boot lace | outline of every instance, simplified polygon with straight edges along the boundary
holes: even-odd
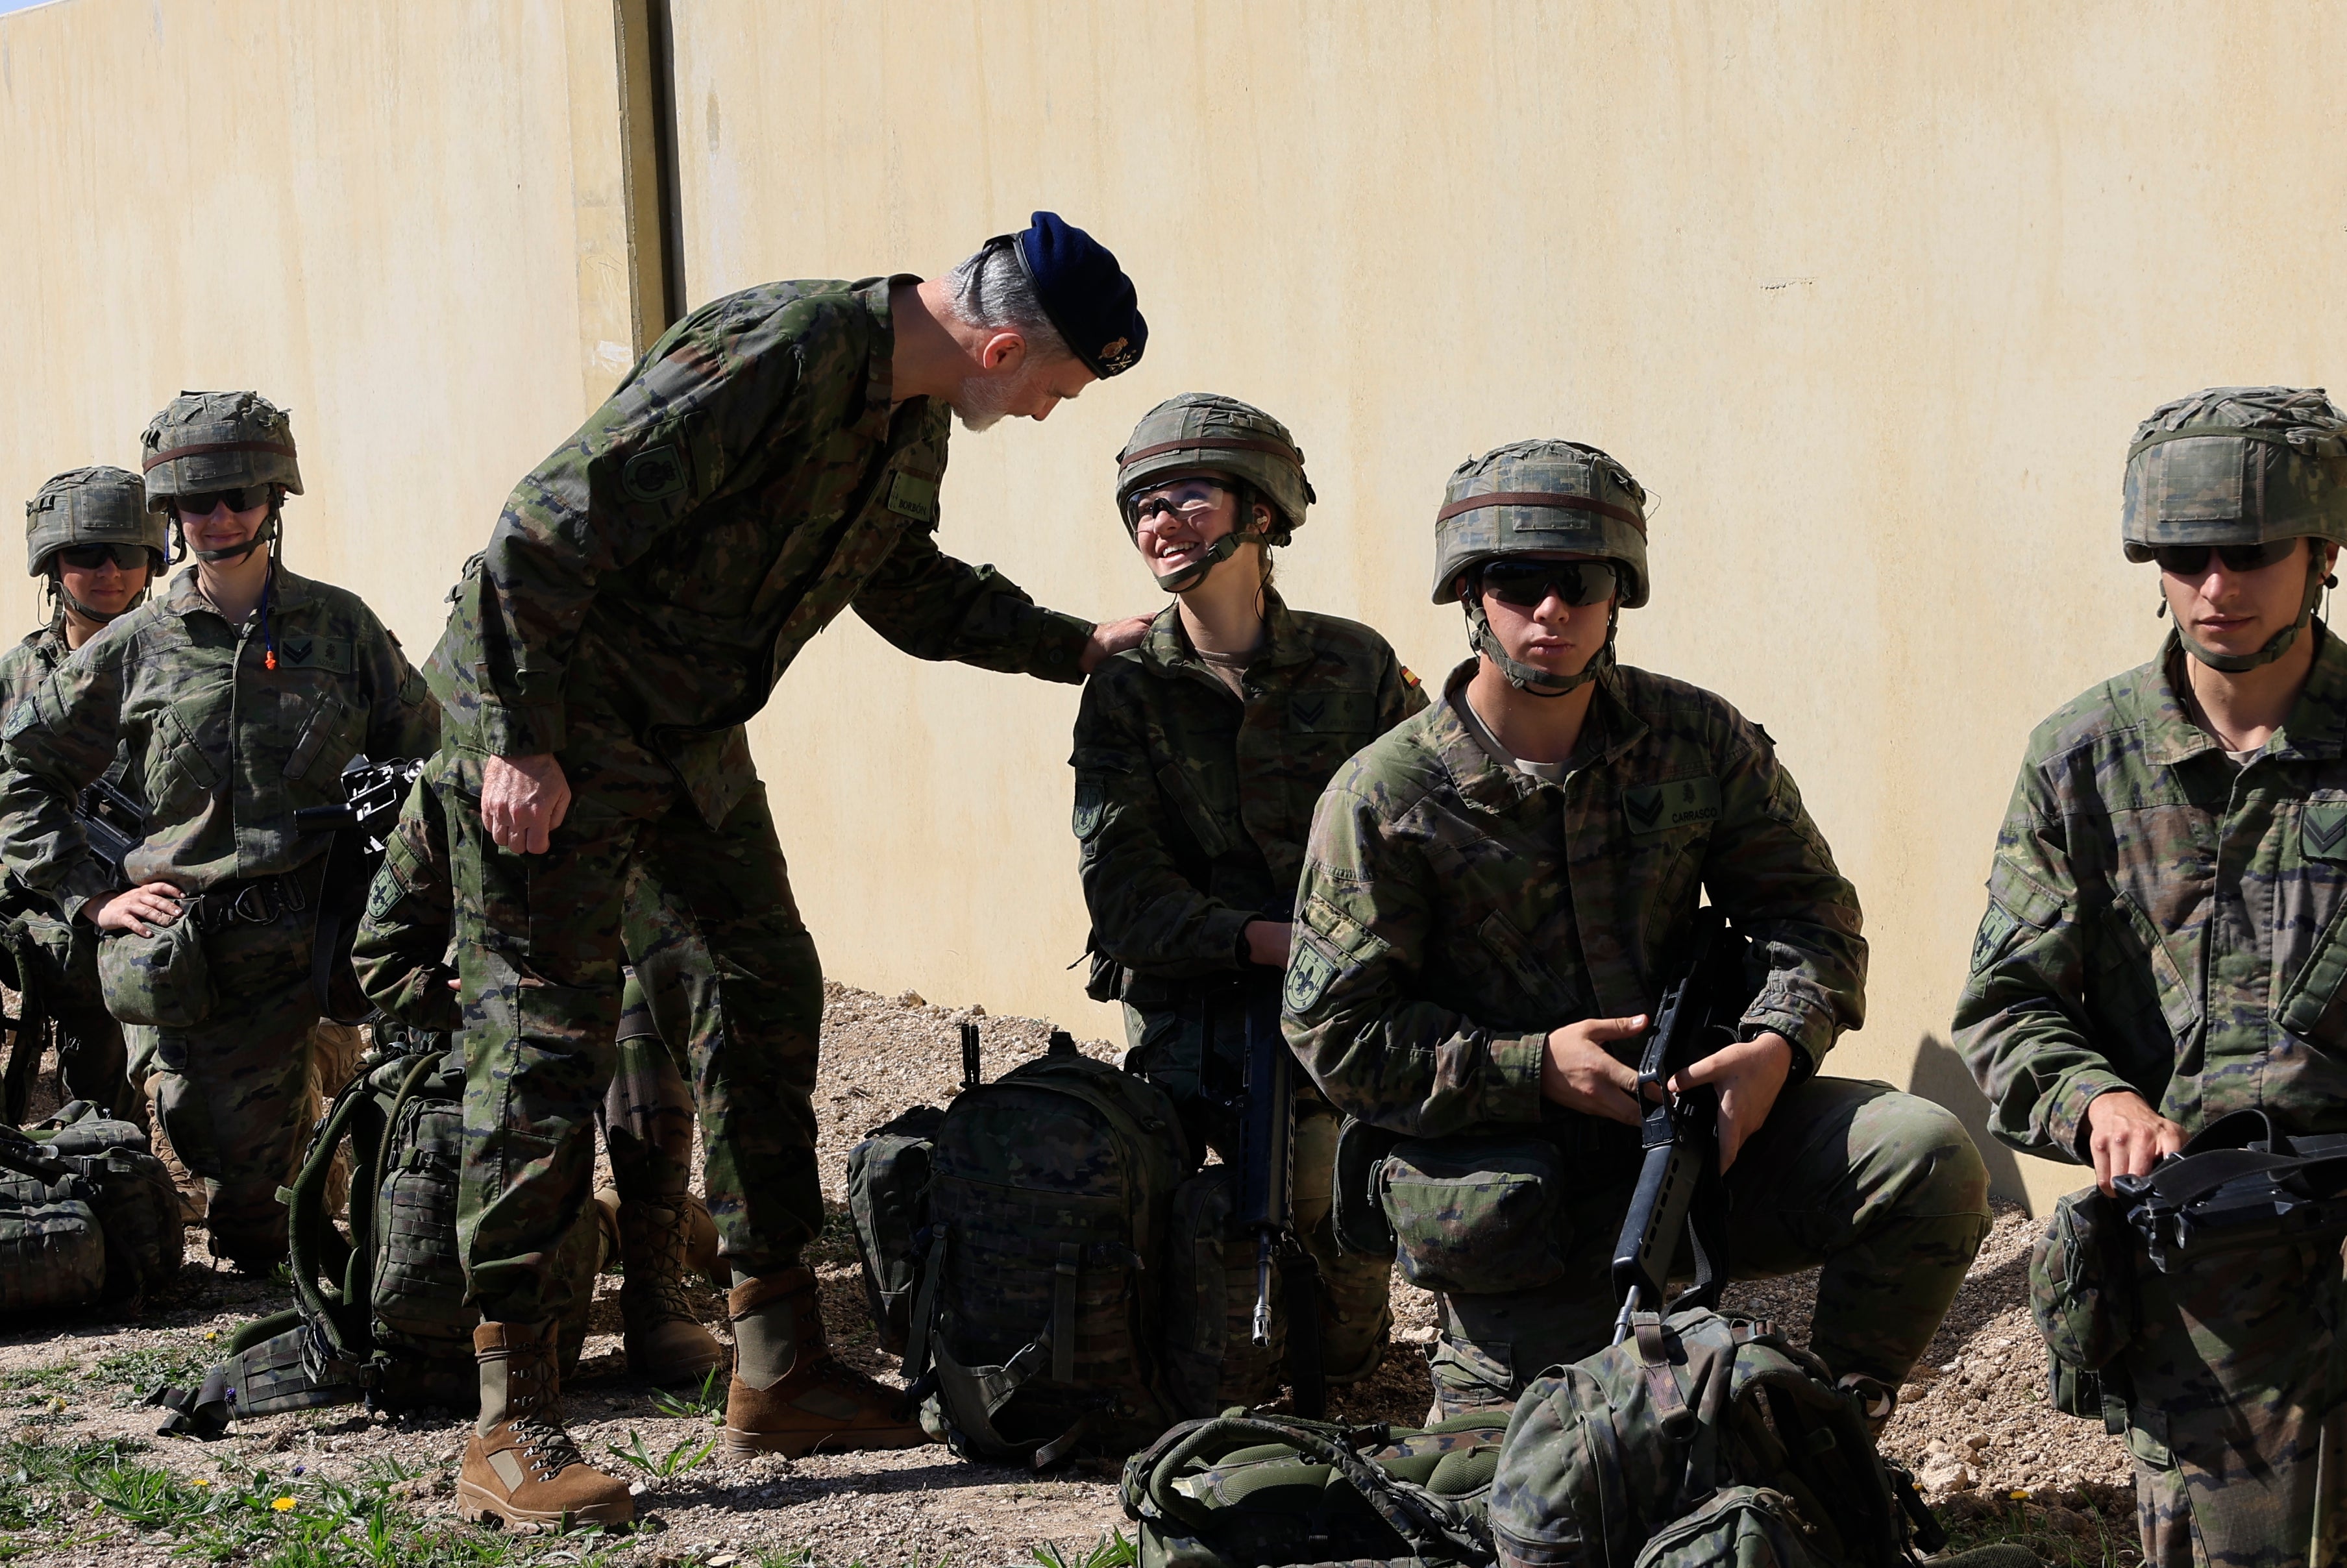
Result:
[[[515,1366],[508,1375],[525,1385],[510,1406],[507,1424],[518,1440],[517,1446],[551,1479],[572,1466],[586,1463],[575,1442],[552,1411],[553,1400],[541,1368]]]

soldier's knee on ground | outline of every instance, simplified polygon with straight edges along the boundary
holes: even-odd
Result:
[[[1919,1096],[1902,1093],[1882,1096],[1860,1119],[1859,1132],[1872,1134],[1871,1146],[1854,1150],[1860,1166],[1880,1166],[1877,1184],[1889,1196],[1885,1207],[1902,1216],[1969,1216],[1978,1220],[1983,1237],[1988,1221],[1986,1167],[1973,1139],[1953,1112]]]

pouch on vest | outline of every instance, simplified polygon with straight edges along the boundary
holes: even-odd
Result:
[[[2063,1196],[2033,1248],[2029,1270],[2031,1314],[2053,1358],[2085,1373],[2097,1372],[2117,1357],[2137,1335],[2134,1235],[2117,1204],[2094,1186]],[[2097,1395],[2093,1413],[2102,1414]]]
[[[1563,1160],[1553,1145],[1536,1138],[1468,1137],[1400,1141],[1378,1166],[1377,1186],[1384,1213],[1396,1239],[1402,1273],[1410,1283],[1431,1291],[1473,1295],[1506,1293],[1540,1287],[1560,1278],[1564,1269],[1561,1227]]]
[[[1478,1411],[1421,1430],[1342,1426],[1266,1413],[1235,1411],[1175,1426],[1124,1464],[1120,1501],[1138,1527],[1138,1557],[1149,1568],[1253,1568],[1299,1563],[1408,1564],[1414,1568],[1477,1568],[1491,1562],[1486,1514],[1506,1413]]]
[[[932,1147],[946,1113],[934,1106],[914,1106],[871,1132],[850,1151],[847,1162],[848,1208],[856,1236],[866,1296],[881,1348],[900,1357],[907,1348],[921,1259],[926,1250]]]
[[[214,993],[200,932],[191,916],[184,914],[169,926],[156,926],[148,937],[130,931],[104,931],[98,945],[97,966],[103,997],[109,1013],[121,1023],[174,1029],[194,1028],[210,1015],[214,1005]]]
[[[1664,1527],[1639,1553],[1633,1568],[1827,1568],[1837,1565],[1816,1553],[1793,1500],[1782,1491],[1737,1485],[1722,1490],[1693,1512]]]
[[[1394,1257],[1398,1241],[1384,1209],[1378,1182],[1383,1162],[1400,1140],[1397,1132],[1348,1115],[1340,1125],[1334,1159],[1331,1228],[1339,1245],[1345,1252]]]

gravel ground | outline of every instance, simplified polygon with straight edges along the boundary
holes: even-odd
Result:
[[[660,1463],[681,1450],[683,1461],[715,1433],[710,1417],[671,1413],[626,1374],[618,1333],[617,1278],[603,1278],[581,1370],[566,1389],[567,1419],[585,1451],[640,1478],[645,1527],[604,1560],[637,1564],[743,1563],[790,1552],[821,1563],[1027,1563],[1049,1542],[1076,1559],[1106,1531],[1126,1527],[1107,1465],[1048,1477],[956,1460],[940,1449],[692,1466],[662,1479],[609,1456],[628,1447]],[[154,1440],[152,1415],[134,1399],[160,1375],[184,1381],[245,1320],[284,1303],[283,1289],[217,1268],[192,1231],[188,1267],[136,1322],[19,1328],[0,1336],[0,1437],[56,1442],[121,1435],[155,1442],[138,1460],[205,1481],[254,1471],[340,1480],[400,1475],[392,1491],[422,1518],[453,1520],[453,1479],[467,1423],[442,1411],[387,1420],[344,1409],[253,1419],[215,1444]],[[2133,1536],[2123,1443],[2045,1406],[2042,1355],[2024,1307],[2026,1258],[2034,1222],[2006,1205],[1917,1378],[1906,1386],[1885,1449],[1916,1469],[1944,1513],[1993,1532],[2003,1524],[2116,1545]],[[868,1131],[913,1103],[944,1104],[959,1078],[958,1024],[977,1020],[989,1080],[1045,1048],[1048,1023],[930,1005],[910,993],[892,999],[834,984],[826,991],[824,1074],[815,1095],[827,1199],[843,1203],[846,1153]],[[1375,1379],[1331,1398],[1341,1419],[1418,1422],[1432,1397],[1422,1352],[1435,1336],[1431,1298],[1396,1280],[1396,1344]],[[164,1532],[143,1534],[95,1508],[67,1531],[56,1524],[0,1535],[0,1553],[24,1563],[130,1565],[185,1561]],[[874,1345],[845,1218],[837,1214],[814,1253],[835,1346],[852,1365],[895,1382],[895,1364]],[[1730,1304],[1768,1316],[1804,1338],[1813,1276],[1737,1287]],[[722,1297],[695,1285],[702,1318],[723,1335]],[[1091,1040],[1087,1052],[1112,1059],[1119,1048]],[[2132,1562],[2115,1549],[2082,1560]]]

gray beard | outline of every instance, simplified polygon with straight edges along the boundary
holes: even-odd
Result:
[[[949,405],[957,420],[972,435],[989,431],[1008,415],[1008,405],[1017,390],[1014,378],[1010,385],[1001,378],[975,376],[964,378]]]

